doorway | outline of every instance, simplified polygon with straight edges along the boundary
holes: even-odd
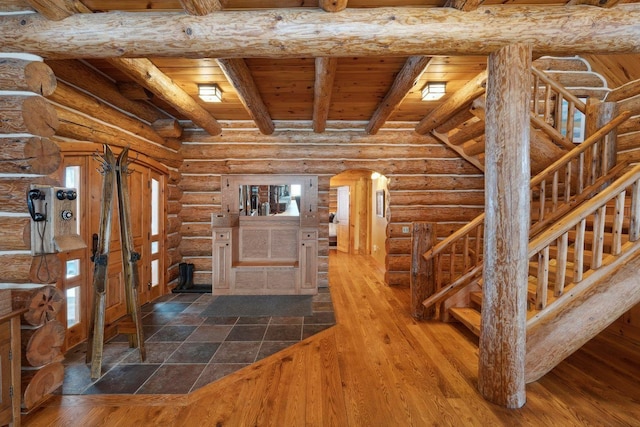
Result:
[[[99,163],[93,158],[98,145],[89,144],[95,151],[64,152],[59,181],[66,187],[76,188],[78,193],[77,204],[78,233],[87,244],[87,248],[59,254],[65,270],[58,286],[64,291],[67,299],[65,320],[66,330],[64,352],[86,340],[92,312],[93,288],[93,243],[99,229],[103,178],[99,171]],[[139,271],[138,302],[141,305],[166,293],[164,276],[165,264],[165,241],[163,237],[165,220],[165,188],[167,171],[160,165],[137,159],[129,167],[129,193],[132,215],[131,219],[134,248],[141,256],[138,266]],[[105,324],[112,324],[127,313],[124,286],[121,243],[118,213],[117,192],[114,195],[107,278]]]
[[[349,170],[334,176],[330,181],[330,195],[329,202],[330,220],[334,223],[330,228],[329,239],[331,240],[334,232],[337,242],[335,247],[337,251],[350,254],[372,255],[380,266],[384,268],[386,255],[385,250],[388,202],[388,179],[379,173],[368,170]]]
[[[339,186],[337,189],[337,201],[336,212],[334,221],[336,234],[337,250],[341,252],[350,253],[350,229],[349,225],[350,221],[350,190],[349,186]]]

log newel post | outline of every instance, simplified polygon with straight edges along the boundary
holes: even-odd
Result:
[[[530,210],[529,189],[530,171],[529,148],[529,105],[531,94],[531,45],[513,44],[493,53],[489,56],[486,106],[485,218],[483,303],[479,355],[478,388],[482,395],[491,402],[510,408],[520,408],[526,402],[525,386],[526,308],[528,266],[527,254]]]
[[[425,252],[433,247],[436,243],[435,223],[415,222],[412,225],[412,258],[410,282],[411,294],[411,309],[413,317],[420,320],[431,319],[435,317],[435,307],[425,308],[422,303],[427,298],[435,293],[434,266],[433,260],[427,260],[422,256]]]

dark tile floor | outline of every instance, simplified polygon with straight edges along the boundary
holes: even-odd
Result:
[[[332,302],[328,288],[320,288],[318,294],[313,297],[312,315],[301,317],[207,317],[200,315],[214,297],[210,294],[170,294],[142,307],[145,342],[147,356],[145,362],[140,362],[138,348],[129,348],[126,336],[117,336],[104,346],[102,377],[96,381],[90,380],[90,367],[85,362],[86,347],[81,346],[66,354],[64,383],[57,393],[66,395],[83,394],[183,394],[194,390],[298,342],[335,324]]]

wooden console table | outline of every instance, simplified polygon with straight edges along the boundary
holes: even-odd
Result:
[[[273,295],[317,294],[317,259],[318,255],[317,204],[317,176],[270,176],[240,175],[236,176],[223,176],[222,200],[227,212],[212,215],[212,261],[213,275],[212,294],[217,295]],[[260,215],[256,211],[248,212],[252,208],[251,201],[246,195],[248,187],[250,195],[258,195],[259,201],[262,194],[269,193],[263,187],[283,187],[297,184],[301,189],[298,207],[299,214],[289,215],[274,215],[267,209]]]

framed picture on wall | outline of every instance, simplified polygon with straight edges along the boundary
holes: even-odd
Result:
[[[376,216],[379,217],[384,217],[385,215],[385,197],[384,190],[377,190],[376,193]]]

